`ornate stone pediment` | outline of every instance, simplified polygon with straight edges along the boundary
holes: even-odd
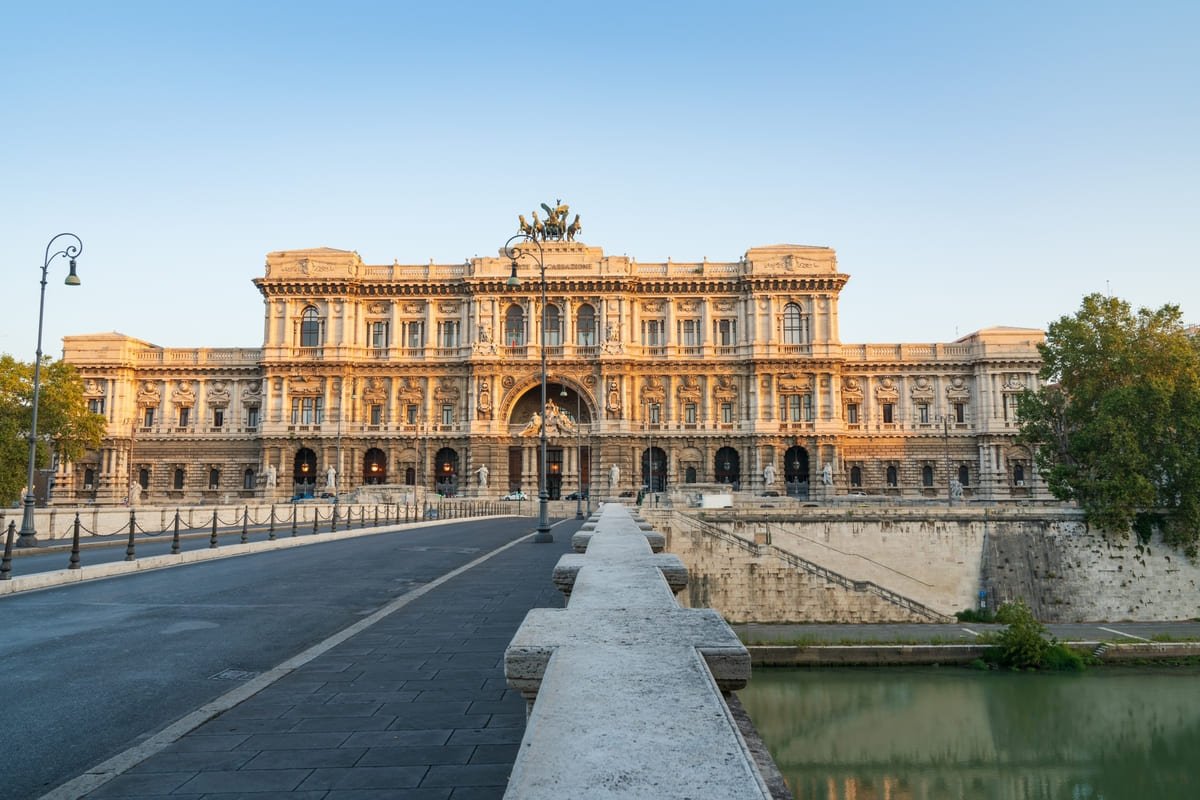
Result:
[[[657,376],[650,376],[645,379],[645,384],[641,392],[643,402],[651,404],[664,402],[666,393],[663,383],[662,378]]]
[[[357,276],[362,265],[362,261],[356,252],[339,250],[331,248],[316,248],[307,250],[281,251],[268,254],[265,277],[272,278],[292,278],[297,277],[338,279]]]
[[[701,390],[697,378],[693,375],[689,375],[684,377],[682,384],[678,386],[676,391],[678,399],[682,402],[699,402],[701,395]]]
[[[861,379],[857,376],[844,376],[842,382],[842,394],[850,399],[861,398],[863,393]]]
[[[288,379],[288,391],[290,395],[301,396],[313,396],[322,394],[323,390],[322,382],[319,378],[310,375],[308,376],[293,376]]]
[[[969,398],[970,394],[970,390],[968,378],[960,375],[951,377],[950,381],[950,385],[946,390],[947,396],[952,399],[961,400]]]
[[[913,379],[913,385],[909,393],[913,399],[932,399],[934,395],[934,386],[931,378],[927,376],[918,376]]]
[[[783,394],[812,394],[812,379],[810,375],[798,375],[793,373],[781,376],[778,381],[779,388],[779,392]]]
[[[1023,391],[1026,387],[1023,374],[1018,373],[1007,373],[1004,378],[1003,387],[1006,391]]]
[[[157,407],[161,401],[161,396],[158,384],[152,381],[143,381],[138,389],[136,401],[139,407]]]
[[[209,383],[209,390],[207,396],[207,401],[210,406],[215,406],[220,407],[229,405],[231,394],[226,381],[222,380],[216,380]]]
[[[407,404],[419,404],[422,400],[423,396],[423,392],[416,378],[409,377],[405,379],[403,384],[398,390],[398,395],[401,401]]]
[[[242,390],[242,401],[245,406],[257,406],[261,405],[261,385],[260,381],[254,380],[245,385]]]
[[[180,380],[171,395],[171,402],[177,405],[193,405],[195,401],[195,390],[190,380]]]
[[[897,379],[889,376],[884,376],[879,379],[875,388],[875,395],[877,400],[882,401],[895,401],[898,397],[898,392]]]
[[[727,401],[735,401],[738,395],[738,389],[736,384],[731,376],[718,376],[713,391],[713,395],[718,402]]]
[[[459,400],[460,391],[454,378],[446,378],[435,388],[434,397],[437,402],[441,404],[446,403],[455,403]]]
[[[387,398],[387,394],[385,382],[383,378],[376,377],[368,378],[368,383],[364,387],[362,395],[364,403],[370,405],[379,405],[385,403]]]

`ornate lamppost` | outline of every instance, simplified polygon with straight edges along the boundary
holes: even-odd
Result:
[[[42,340],[45,292],[49,265],[57,256],[65,256],[69,261],[69,272],[64,285],[79,286],[80,281],[76,274],[76,258],[82,251],[82,243],[79,237],[72,233],[60,233],[51,239],[47,246],[41,277],[36,355],[34,372],[31,427],[29,437],[29,450],[26,491],[24,503],[22,524],[16,546],[21,547],[37,546],[37,539],[34,519],[35,497],[34,476],[36,457],[37,428],[40,385],[40,366],[42,358]],[[65,236],[73,241],[60,250],[51,252],[57,241]]]
[[[535,232],[523,229],[521,233],[516,234],[508,239],[503,248],[505,254],[511,261],[511,274],[506,283],[510,287],[520,287],[521,281],[517,274],[519,258],[530,258],[539,266],[542,307],[540,324],[541,384],[540,464],[539,477],[539,520],[534,543],[553,543],[548,516],[548,497],[546,484],[548,468],[548,449],[546,425],[547,393],[546,313],[547,303],[547,288],[545,270],[544,249]],[[536,249],[525,247],[531,243]]]

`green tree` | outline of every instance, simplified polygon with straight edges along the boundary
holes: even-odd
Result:
[[[1155,528],[1162,531],[1166,540],[1195,556],[1200,532],[1200,405],[1200,344],[1185,328],[1179,307],[1168,304],[1157,310],[1133,309],[1120,299],[1094,294],[1087,296],[1075,316],[1064,316],[1049,326],[1045,343],[1039,347],[1044,362],[1040,375],[1047,384],[1035,392],[1027,391],[1019,401],[1020,439],[1034,448],[1036,462],[1052,493],[1060,499],[1077,501],[1091,525],[1114,534],[1127,535],[1132,529],[1144,540]]]
[[[73,365],[48,359],[43,362],[40,378],[37,451],[34,465],[39,469],[47,467],[53,454],[66,461],[77,460],[86,449],[98,447],[106,430],[104,416],[88,412],[81,380]],[[29,448],[29,433],[32,420],[33,364],[18,361],[6,354],[0,356],[0,498],[6,506],[18,499],[26,484]]]

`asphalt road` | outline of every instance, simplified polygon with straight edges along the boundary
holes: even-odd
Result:
[[[0,710],[4,734],[0,757],[4,798],[35,798],[233,688],[235,681],[269,669],[353,623],[397,597],[531,531],[530,519],[505,518],[451,523],[170,568],[0,598],[4,632],[0,640]]]

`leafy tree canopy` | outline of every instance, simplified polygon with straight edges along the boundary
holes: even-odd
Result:
[[[66,461],[77,460],[86,449],[99,447],[106,428],[104,416],[88,412],[81,379],[73,365],[47,359],[43,364],[40,376],[37,453],[35,466],[39,469],[49,466],[53,454]],[[26,484],[29,448],[29,434],[32,422],[33,364],[18,361],[6,354],[0,356],[0,498],[6,506],[18,499]]]
[[[1060,499],[1077,501],[1091,524],[1111,533],[1127,535],[1131,529],[1144,539],[1157,527],[1168,541],[1195,556],[1200,527],[1200,342],[1185,329],[1179,307],[1168,304],[1156,310],[1141,308],[1135,314],[1128,302],[1094,293],[1086,297],[1075,316],[1064,316],[1049,326],[1044,344],[1038,346],[1044,363],[1040,375],[1047,384],[1035,392],[1027,391],[1018,404],[1021,427],[1020,439],[1034,448],[1036,462],[1052,493]]]

